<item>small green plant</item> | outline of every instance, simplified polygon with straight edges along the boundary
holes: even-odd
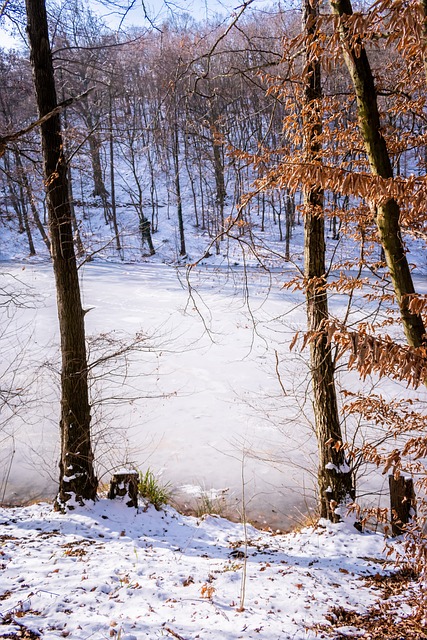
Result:
[[[145,473],[141,472],[139,474],[139,480],[138,487],[139,495],[147,500],[158,510],[160,510],[161,506],[169,502],[172,490],[170,483],[162,484],[153,472],[149,468]]]
[[[202,490],[196,500],[195,511],[196,518],[205,515],[222,515],[226,509],[226,495],[229,489],[225,489],[218,493],[207,490]]]

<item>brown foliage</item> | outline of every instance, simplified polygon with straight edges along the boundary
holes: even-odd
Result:
[[[334,341],[339,348],[337,357],[341,357],[346,352],[349,356],[348,365],[350,369],[357,369],[363,379],[372,374],[391,377],[396,380],[403,381],[416,388],[427,380],[427,347],[423,346],[417,348],[399,344],[387,335],[383,337],[368,333],[366,325],[360,325],[358,331],[350,330],[336,320],[329,320],[324,322],[321,332],[307,332],[304,337],[303,348],[306,344],[320,340],[326,333],[328,344]]]

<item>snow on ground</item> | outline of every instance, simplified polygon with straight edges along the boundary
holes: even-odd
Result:
[[[169,507],[159,511],[146,505],[138,510],[126,507],[120,498],[113,501],[102,499],[92,506],[80,507],[64,515],[55,513],[47,503],[21,508],[0,509],[0,624],[0,637],[34,637],[26,629],[46,639],[99,640],[110,637],[125,640],[167,638],[215,640],[254,639],[307,639],[327,636],[313,628],[315,624],[330,625],[325,616],[332,607],[342,607],[364,613],[378,600],[379,591],[366,583],[365,578],[384,572],[384,537],[378,533],[359,533],[349,521],[335,526],[323,520],[316,529],[306,528],[297,533],[278,535],[259,531],[248,525],[246,548],[244,527],[215,516],[185,517]],[[362,630],[346,626],[334,630],[349,638],[363,635]],[[246,581],[242,590],[245,570]]]

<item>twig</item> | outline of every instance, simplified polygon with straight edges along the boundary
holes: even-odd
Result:
[[[2,17],[6,10],[7,6],[9,2],[9,0],[4,0],[4,1],[0,9],[0,17]]]
[[[166,631],[178,640],[185,640],[182,636],[168,627],[164,627],[165,631]]]

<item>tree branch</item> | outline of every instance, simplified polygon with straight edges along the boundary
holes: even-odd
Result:
[[[22,137],[37,127],[43,124],[52,117],[60,113],[63,109],[84,98],[93,91],[94,86],[78,96],[69,98],[60,103],[51,111],[42,117],[32,123],[27,127],[6,136],[0,136],[0,158],[3,156],[7,148],[8,143],[13,142]]]

